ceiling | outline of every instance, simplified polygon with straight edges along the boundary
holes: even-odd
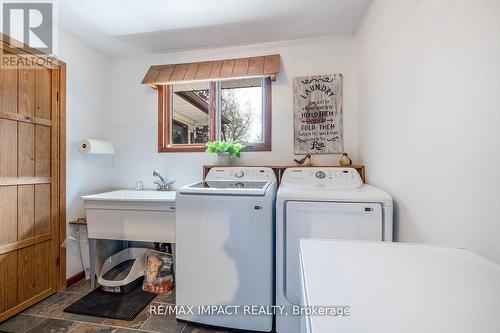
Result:
[[[61,27],[85,41],[110,57],[117,57],[131,55],[223,46],[345,34],[355,33],[371,1],[371,0],[187,0],[85,0],[57,0],[58,19]]]

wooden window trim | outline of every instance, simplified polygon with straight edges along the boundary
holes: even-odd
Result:
[[[171,137],[172,112],[171,107],[172,106],[171,93],[172,85],[158,85],[158,153],[175,152],[204,152],[206,148],[204,144],[173,144]],[[263,80],[263,91],[264,97],[263,108],[263,142],[245,147],[244,152],[259,151],[272,151],[272,88],[271,86],[272,78],[268,77]],[[208,109],[209,123],[209,141],[217,140],[216,107],[217,90],[215,81],[209,81],[209,92],[210,92]]]
[[[150,67],[142,81],[142,83],[154,88],[161,85],[168,85],[190,81],[204,81],[222,79],[233,79],[259,77],[270,77],[274,82],[279,72],[280,66],[280,54],[269,55],[243,58],[219,60],[177,64],[155,65]]]
[[[243,151],[272,151],[272,126],[271,128],[272,120],[272,93],[271,80],[273,80],[269,77],[263,80],[263,92],[264,96],[263,111],[263,142],[261,143],[246,147]]]

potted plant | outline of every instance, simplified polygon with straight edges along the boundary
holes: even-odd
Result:
[[[231,141],[213,141],[206,144],[206,153],[217,153],[220,165],[226,165],[230,163],[231,158],[240,157],[240,152],[245,146],[239,143]]]

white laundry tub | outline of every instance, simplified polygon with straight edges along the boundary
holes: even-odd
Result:
[[[104,239],[155,242],[175,243],[175,202],[176,192],[172,191],[130,190],[119,190],[97,194],[83,196],[88,228],[88,237],[94,239]]]

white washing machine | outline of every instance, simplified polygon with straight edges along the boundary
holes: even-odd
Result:
[[[195,306],[192,313],[177,313],[177,320],[224,328],[264,332],[271,332],[274,317],[270,314],[244,315],[245,306],[272,306],[274,302],[273,274],[274,262],[274,220],[276,187],[276,178],[272,169],[256,167],[227,168],[217,167],[210,170],[205,181],[183,187],[177,191],[176,200],[176,305]],[[201,312],[199,306],[216,306],[220,309],[226,309],[237,312],[217,314]],[[233,309],[227,306],[239,307]]]
[[[285,306],[286,313],[276,315],[276,332],[281,333],[289,333],[300,332],[300,316],[293,314],[293,307],[301,305],[301,294],[299,252],[299,239],[304,238],[385,241],[392,241],[393,223],[393,206],[391,196],[384,191],[363,183],[358,172],[354,168],[311,167],[307,168],[289,168],[284,172],[276,200],[276,301],[278,306]]]

